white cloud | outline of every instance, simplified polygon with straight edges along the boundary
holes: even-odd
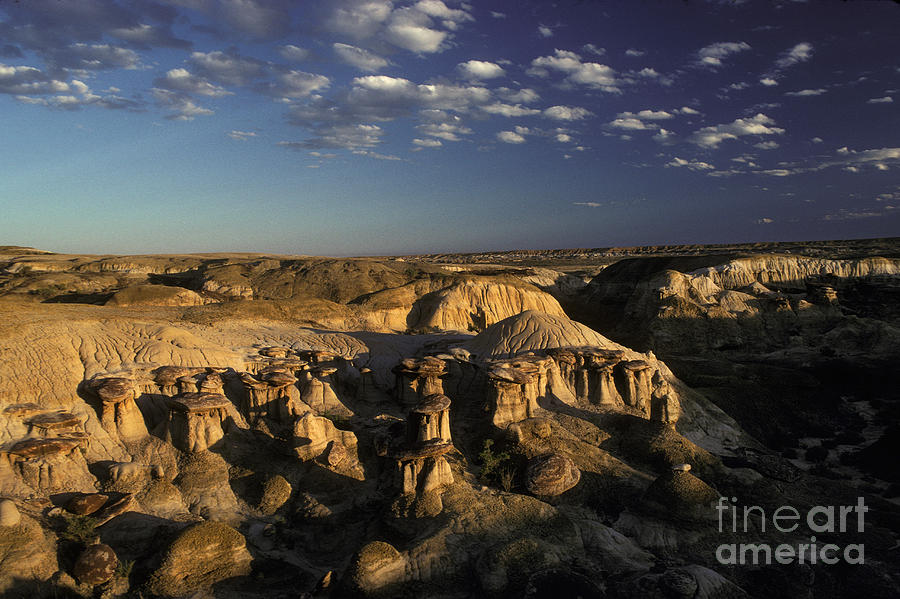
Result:
[[[592,114],[590,111],[580,107],[574,107],[557,105],[548,108],[544,110],[544,115],[549,118],[557,120],[564,120],[566,121],[579,120],[583,119]]]
[[[813,51],[813,45],[807,42],[801,42],[796,45],[782,54],[775,64],[778,69],[785,69],[799,63],[807,61],[811,59]]]
[[[814,143],[823,143],[824,140],[820,137],[815,137],[810,140],[810,141]]]
[[[481,80],[500,77],[505,75],[504,69],[497,64],[492,62],[476,60],[471,60],[459,64],[457,67],[462,76],[468,79]]]
[[[526,142],[525,137],[518,133],[514,131],[502,131],[497,134],[497,138],[501,141],[505,143],[516,144],[521,144]]]
[[[867,100],[867,104],[872,104],[893,103],[893,98],[890,96],[884,96],[886,97],[874,98]]]
[[[774,222],[775,222],[774,219],[766,217],[765,217],[758,219],[754,222],[757,224],[770,224]]]
[[[433,29],[433,22],[427,14],[408,8],[402,8],[393,11],[390,21],[385,29],[385,37],[387,41],[396,46],[417,53],[434,53],[443,50],[443,44],[449,34],[445,31]]]
[[[620,93],[619,82],[616,77],[614,70],[609,66],[593,62],[582,62],[581,57],[574,52],[556,49],[553,56],[545,56],[536,58],[531,62],[532,67],[527,73],[537,76],[549,76],[548,69],[562,72],[566,74],[566,80],[572,83],[580,84],[611,93]]]
[[[158,88],[154,88],[150,91],[158,104],[172,111],[166,118],[170,120],[179,120],[188,121],[192,120],[197,116],[208,116],[214,114],[213,110],[202,107],[194,103],[192,99],[188,97],[183,93]]]
[[[702,147],[715,148],[723,141],[749,135],[776,135],[784,133],[784,129],[771,126],[775,124],[771,118],[761,113],[759,113],[750,119],[737,119],[731,123],[705,127],[692,134],[688,141]]]
[[[229,95],[232,93],[223,88],[213,84],[206,79],[192,74],[188,70],[181,68],[169,70],[164,77],[161,77],[154,80],[154,85],[159,88],[213,97]]]
[[[489,12],[493,18],[500,19],[504,19],[508,16],[504,13],[493,11]]]
[[[564,143],[572,142],[573,140],[571,136],[567,134],[563,133],[559,133],[555,135],[555,139],[557,142]]]
[[[765,150],[776,149],[781,146],[776,142],[771,140],[769,141],[761,142],[753,145],[754,147]]]
[[[242,57],[235,53],[218,51],[208,53],[196,52],[191,53],[190,61],[201,75],[219,83],[230,85],[246,85],[256,79],[266,76],[268,72],[268,64],[255,59]]]
[[[527,88],[516,90],[504,87],[494,89],[495,94],[502,99],[508,102],[515,103],[524,103],[526,104],[538,101],[540,97],[533,89]]]
[[[538,32],[541,37],[548,38],[554,35],[553,31],[549,26],[540,25],[538,28]]]
[[[619,113],[616,117],[623,118],[635,118],[643,120],[664,120],[673,118],[673,115],[665,111],[655,111],[646,109],[640,111],[637,113],[627,112]]]
[[[449,8],[442,0],[421,0],[413,6],[421,12],[433,17],[455,22],[474,21],[473,17],[464,10]]]
[[[602,207],[606,205],[605,203],[595,202],[573,202],[573,205],[594,208]]]
[[[339,60],[344,63],[355,67],[361,70],[374,72],[389,65],[389,62],[384,58],[367,50],[351,45],[340,43],[334,43],[332,47]]]
[[[491,93],[487,88],[479,86],[462,86],[443,84],[415,84],[406,79],[379,75],[356,77],[352,82],[353,86],[346,99],[352,107],[361,108],[384,119],[394,118],[405,111],[416,107],[431,108],[443,110],[464,111],[475,105],[486,104],[491,98]]]
[[[686,106],[685,106],[675,112],[680,112],[682,114],[694,115],[698,115],[701,113],[700,112],[690,107]]]
[[[697,64],[702,66],[715,68],[723,65],[722,60],[733,54],[751,49],[748,43],[742,42],[718,42],[700,49],[697,53]]]
[[[275,38],[286,34],[290,28],[290,16],[289,12],[290,2],[286,0],[220,0],[212,11],[213,16],[239,31],[260,39]]]
[[[627,130],[654,130],[660,127],[658,124],[652,123],[647,123],[637,118],[616,118],[608,124],[612,127]]]
[[[376,125],[366,124],[353,124],[347,125],[339,124],[322,127],[316,131],[317,137],[299,142],[289,142],[285,141],[279,142],[277,145],[291,149],[299,150],[322,149],[327,148],[355,150],[356,149],[373,147],[379,144],[384,131]]]
[[[293,99],[306,97],[316,91],[329,87],[331,81],[327,76],[295,70],[280,73],[271,81],[259,86],[257,90],[277,98],[286,98]]]
[[[670,162],[666,163],[665,167],[684,167],[694,171],[700,171],[715,170],[714,166],[708,163],[700,161],[683,159],[675,156]]]
[[[356,39],[364,39],[372,36],[381,28],[392,12],[393,4],[390,0],[352,0],[341,2],[334,2],[334,10],[325,22],[325,26],[333,31],[351,36]]]
[[[16,95],[51,94],[69,91],[69,86],[66,82],[52,78],[36,68],[28,66],[11,66],[0,63],[0,93]]]
[[[93,44],[77,43],[53,52],[51,60],[55,66],[78,71],[91,71],[115,69],[121,68],[130,70],[134,70],[141,67],[140,57],[135,51],[125,48],[118,47],[107,44]]]
[[[770,77],[765,77],[760,79],[760,83],[765,86],[769,87],[778,85],[778,81]]]
[[[422,139],[416,138],[412,140],[413,144],[419,147],[428,148],[442,147],[442,142],[436,139]]]
[[[509,117],[516,117],[536,115],[541,113],[541,110],[523,107],[519,104],[512,105],[499,102],[496,102],[492,104],[481,106],[482,111],[493,114]]]
[[[258,135],[254,132],[249,132],[237,130],[232,130],[226,134],[233,139],[240,141],[245,141],[252,137],[256,137]]]
[[[587,43],[581,48],[585,51],[598,56],[603,56],[606,52],[606,50],[591,43]]]
[[[309,50],[293,45],[289,44],[287,45],[283,45],[279,47],[278,51],[282,58],[289,61],[296,62],[301,62],[307,60],[311,54]]]
[[[786,96],[801,97],[818,96],[824,94],[827,90],[823,88],[817,88],[815,89],[805,89],[797,91],[787,92],[785,94]]]
[[[636,49],[634,49],[628,48],[625,53],[627,56],[634,57],[640,57],[644,56],[647,52]]]
[[[674,137],[674,132],[670,131],[663,128],[660,128],[656,134],[652,136],[652,139],[660,143],[666,143],[671,141]]]

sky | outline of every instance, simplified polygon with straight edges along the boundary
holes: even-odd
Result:
[[[0,0],[0,245],[22,245],[70,253],[157,253],[244,251],[345,256],[527,249],[864,238],[900,235],[900,4],[889,1],[794,1],[412,0]]]

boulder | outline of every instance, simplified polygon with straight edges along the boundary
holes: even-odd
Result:
[[[109,495],[98,493],[85,494],[81,493],[72,497],[66,504],[66,509],[70,512],[77,515],[89,515],[94,513],[101,509],[109,499]]]
[[[571,459],[561,454],[552,453],[536,457],[530,460],[526,472],[526,487],[528,491],[537,496],[557,496],[571,489],[579,482],[581,474],[579,470]]]
[[[112,548],[104,544],[96,544],[88,547],[79,555],[72,569],[72,574],[80,584],[94,586],[109,581],[114,575],[119,562],[117,557]]]
[[[405,569],[405,561],[401,554],[390,544],[380,541],[373,541],[361,548],[354,556],[345,574],[345,581],[350,590],[366,596],[390,596],[390,587],[402,580]]]
[[[258,508],[264,515],[272,515],[290,499],[292,491],[292,487],[288,481],[281,475],[276,475],[267,479],[263,485],[261,497]]]

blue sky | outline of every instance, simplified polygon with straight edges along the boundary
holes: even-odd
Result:
[[[508,249],[900,236],[900,6],[892,2],[559,1],[347,0],[292,2],[285,0],[0,0],[0,242],[67,252],[123,253],[233,250],[335,255],[367,255]]]

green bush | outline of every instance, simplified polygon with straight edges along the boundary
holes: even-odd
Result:
[[[482,464],[481,471],[479,476],[483,483],[488,484],[500,484],[504,486],[511,486],[514,468],[510,454],[507,451],[495,453],[492,448],[494,444],[493,439],[485,439],[482,450],[478,456],[479,460]]]
[[[69,515],[67,514],[63,516],[64,524],[62,531],[60,533],[60,538],[64,540],[85,545],[90,544],[97,536],[96,528],[98,520],[89,516],[79,515]]]

